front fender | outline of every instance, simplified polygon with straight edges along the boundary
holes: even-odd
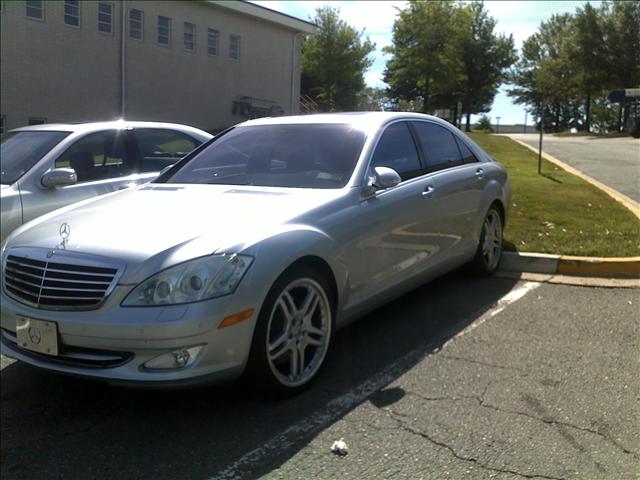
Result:
[[[324,261],[330,268],[336,283],[338,295],[338,304],[342,303],[348,280],[348,272],[346,267],[340,259],[339,249],[335,241],[326,232],[307,225],[287,225],[286,227],[241,252],[253,256],[255,260],[252,269],[252,280],[258,284],[271,285],[288,268],[297,261],[305,257],[316,257]]]

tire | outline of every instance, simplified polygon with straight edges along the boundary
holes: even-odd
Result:
[[[335,300],[326,278],[314,269],[303,265],[291,267],[283,273],[273,284],[260,311],[252,341],[251,349],[244,379],[268,391],[283,394],[295,394],[309,387],[317,378],[324,366],[335,328]]]
[[[501,214],[494,203],[489,209],[483,221],[478,247],[473,263],[474,270],[483,275],[491,275],[496,271],[500,263],[502,257],[503,245],[503,223]]]

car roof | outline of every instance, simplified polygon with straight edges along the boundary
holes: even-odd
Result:
[[[173,123],[134,121],[117,120],[113,121],[101,122],[79,123],[75,124],[71,123],[55,123],[35,125],[21,127],[10,130],[11,132],[30,131],[59,131],[76,133],[107,129],[146,128],[165,128],[186,131],[192,131],[211,136],[211,135],[204,131],[187,125]]]
[[[419,113],[407,112],[346,112],[344,113],[329,113],[276,117],[268,117],[250,120],[238,125],[241,126],[264,125],[293,124],[347,124],[357,126],[379,127],[394,120],[401,119],[428,119],[439,123],[448,125],[448,122],[436,117]]]

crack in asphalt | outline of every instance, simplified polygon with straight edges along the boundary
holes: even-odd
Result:
[[[640,456],[636,453],[628,449],[615,440],[604,434],[603,433],[593,429],[579,426],[568,422],[559,421],[547,416],[540,417],[516,410],[506,409],[491,404],[485,403],[484,399],[475,398],[479,403],[481,407],[491,409],[503,413],[515,414],[539,421],[546,424],[562,426],[572,428],[584,432],[590,433],[600,437],[613,445],[619,449],[625,454],[629,454],[637,458]]]
[[[472,363],[477,364],[485,366],[507,370],[516,371],[526,373],[525,369],[520,369],[520,368],[501,365],[488,363],[489,362],[483,362],[478,360],[446,354],[442,353],[438,356],[442,358]]]
[[[406,391],[407,394],[421,399],[425,401],[456,401],[468,399],[477,401],[481,407],[493,410],[502,413],[513,414],[523,416],[546,424],[572,428],[576,430],[596,435],[608,442],[626,454],[632,455],[636,458],[640,458],[639,454],[627,448],[614,439],[602,432],[594,429],[580,426],[567,422],[560,421],[546,415],[538,416],[517,410],[507,409],[486,402],[485,398],[487,391],[495,381],[489,381],[481,395],[467,395],[436,397],[429,397],[413,391]],[[582,451],[585,449],[566,433],[560,432],[576,449]]]
[[[388,408],[386,409],[391,415],[391,417],[403,431],[424,438],[433,444],[449,451],[456,459],[471,463],[485,470],[500,473],[506,473],[525,478],[541,478],[551,480],[567,480],[563,477],[557,477],[539,474],[528,474],[504,468],[492,467],[481,462],[478,458],[465,456],[459,453],[452,447],[446,443],[435,439],[423,432],[414,429],[407,425],[400,419],[396,416],[407,418],[407,416]]]

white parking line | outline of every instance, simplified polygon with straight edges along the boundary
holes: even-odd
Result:
[[[429,349],[424,345],[411,351],[395,362],[363,382],[350,391],[330,401],[311,418],[306,418],[289,427],[279,434],[269,440],[263,445],[247,453],[212,478],[212,480],[230,480],[240,478],[262,463],[267,458],[272,458],[298,444],[298,439],[336,421],[351,409],[365,400],[372,394],[392,382],[406,371],[406,365],[414,365],[428,355]],[[534,282],[526,282],[509,292],[498,301],[496,305],[450,340],[451,341],[473,330],[502,311],[509,305],[524,297],[528,293],[536,288],[541,284]]]
[[[494,307],[488,311],[475,321],[468,326],[458,334],[447,342],[448,343],[459,337],[463,336],[481,325],[489,319],[501,312],[510,304],[520,299],[529,292],[541,285],[539,282],[526,282],[517,288],[511,291],[500,299]]]

